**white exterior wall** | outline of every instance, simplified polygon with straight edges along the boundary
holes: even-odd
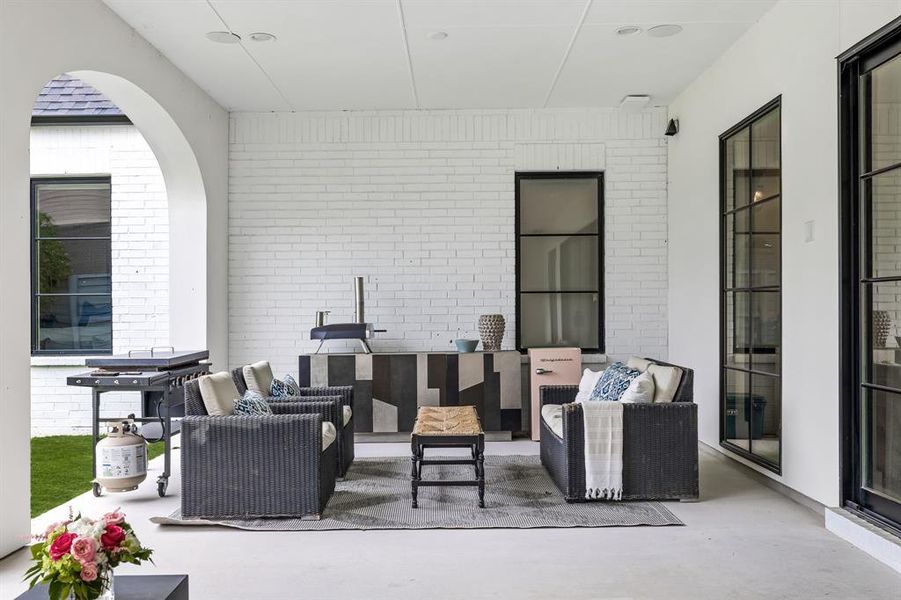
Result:
[[[42,126],[31,128],[31,176],[71,176],[108,175],[111,179],[113,334],[114,353],[169,344],[169,225],[165,184],[155,156],[137,129],[129,125],[90,126]],[[90,389],[66,387],[66,376],[84,371],[84,357],[60,357],[32,356],[31,381],[31,430],[33,435],[65,434],[90,432],[91,398]],[[112,415],[123,415],[141,410],[137,393],[104,395],[104,411]]]
[[[593,170],[605,171],[606,352],[616,358],[634,354],[663,357],[667,354],[666,260],[666,171],[665,110],[629,113],[608,109],[580,110],[524,110],[231,114],[229,176],[229,357],[233,366],[267,358],[278,373],[297,371],[296,355],[316,348],[308,338],[316,310],[331,310],[330,322],[350,321],[353,313],[352,276],[366,275],[366,320],[389,331],[373,341],[374,351],[451,349],[452,338],[478,337],[476,323],[480,313],[503,313],[507,322],[505,349],[515,345],[514,171]],[[330,342],[332,352],[342,348],[341,342]]]
[[[763,472],[825,505],[839,504],[839,343],[837,66],[835,56],[901,13],[901,1],[823,0],[780,2],[670,105],[670,115],[680,119],[681,132],[670,143],[669,164],[669,340],[670,360],[695,368],[695,401],[699,404],[700,440],[719,449],[718,408],[719,378],[719,253],[718,136],[776,96],[782,94],[782,291],[783,358],[782,419],[783,458],[781,476]],[[812,221],[815,239],[805,242],[805,225]]]

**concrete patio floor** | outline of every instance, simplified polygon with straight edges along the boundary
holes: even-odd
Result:
[[[149,517],[168,514],[178,506],[179,477],[172,478],[166,499],[156,497],[154,480],[161,467],[160,459],[153,460],[147,482],[135,492],[94,499],[89,492],[73,500],[70,506],[92,516],[120,506],[128,515],[143,542],[155,549],[155,566],[121,568],[121,573],[189,573],[192,599],[329,599],[514,598],[518,599],[727,598],[781,598],[896,599],[901,597],[901,575],[823,529],[823,517],[756,481],[740,467],[701,448],[701,502],[666,504],[686,526],[583,529],[277,532],[247,532],[214,527],[161,527],[148,522]],[[24,549],[0,561],[0,599],[12,598],[25,589],[20,580],[27,565],[27,553]],[[407,444],[358,444],[357,456],[406,456]],[[526,441],[488,443],[490,454],[537,454],[538,444]],[[32,521],[35,532],[66,514],[68,503]]]

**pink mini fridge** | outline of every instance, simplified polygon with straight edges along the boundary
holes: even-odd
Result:
[[[528,351],[529,357],[531,400],[531,439],[538,442],[540,436],[540,407],[539,387],[543,385],[578,385],[581,377],[581,350],[577,348],[533,348]]]

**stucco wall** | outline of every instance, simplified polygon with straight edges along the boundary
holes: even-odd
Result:
[[[782,96],[782,399],[783,475],[766,474],[822,503],[835,506],[839,501],[839,342],[837,70],[835,57],[844,49],[901,14],[901,2],[826,0],[818,2],[782,1],[771,10],[670,105],[670,115],[680,119],[681,130],[669,146],[669,348],[671,361],[695,368],[695,401],[699,404],[700,440],[719,449],[719,245],[718,136],[778,95]],[[806,240],[807,227],[813,227],[813,240]]]
[[[21,0],[0,2],[0,71],[4,81],[0,107],[0,280],[22,284],[0,286],[0,437],[4,445],[0,463],[0,557],[28,542],[29,528],[30,341],[29,328],[29,145],[31,107],[45,82],[61,73],[71,73],[99,89],[127,113],[159,157],[171,205],[190,207],[178,224],[194,233],[179,248],[178,255],[193,266],[193,279],[185,268],[181,285],[169,287],[184,300],[189,322],[177,332],[188,332],[185,340],[210,347],[220,364],[227,362],[226,230],[227,216],[227,113],[209,96],[98,0],[33,2]],[[34,44],[35,32],[54,43]]]

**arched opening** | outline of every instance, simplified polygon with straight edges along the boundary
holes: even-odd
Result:
[[[195,154],[170,116],[145,92],[123,78],[93,71],[80,71],[58,75],[46,84],[35,104],[30,135],[31,304],[32,517],[69,500],[90,486],[90,438],[95,414],[90,388],[66,386],[67,379],[86,372],[86,358],[172,347],[181,350],[206,348],[205,192]],[[154,416],[159,407],[138,390],[102,394],[100,417]],[[69,461],[64,472],[58,469],[60,459]]]
[[[34,223],[29,190],[29,140],[32,105],[47,78],[36,87],[30,73],[30,102],[26,108],[25,90],[8,96],[2,137],[2,187],[0,246],[3,255],[0,264],[4,278],[17,282],[17,291],[1,294],[0,301],[5,317],[1,347],[0,386],[6,393],[3,403],[2,430],[6,449],[0,459],[0,477],[4,482],[0,495],[0,556],[28,542],[30,454],[29,450],[30,424],[28,341],[34,297],[29,292],[31,246],[35,241],[30,223]],[[159,169],[165,191],[168,235],[167,284],[168,326],[162,334],[171,346],[188,349],[215,348],[218,342],[208,339],[208,318],[220,309],[208,310],[207,225],[209,217],[206,187],[198,158],[181,127],[164,107],[139,86],[120,76],[94,70],[67,70],[68,74],[98,89],[126,114],[149,148]],[[104,320],[103,302],[91,302],[86,320],[96,323]],[[217,177],[216,166],[210,176],[210,153],[204,148],[208,177]],[[221,348],[216,360],[225,360]],[[65,378],[55,384],[65,387]],[[126,348],[113,345],[116,351]]]
[[[77,70],[69,73],[98,89],[126,114],[153,151],[164,179],[168,201],[169,236],[169,323],[169,345],[190,350],[207,347],[207,315],[206,262],[207,242],[206,191],[195,154],[181,130],[166,110],[141,88],[122,77],[97,71]]]

